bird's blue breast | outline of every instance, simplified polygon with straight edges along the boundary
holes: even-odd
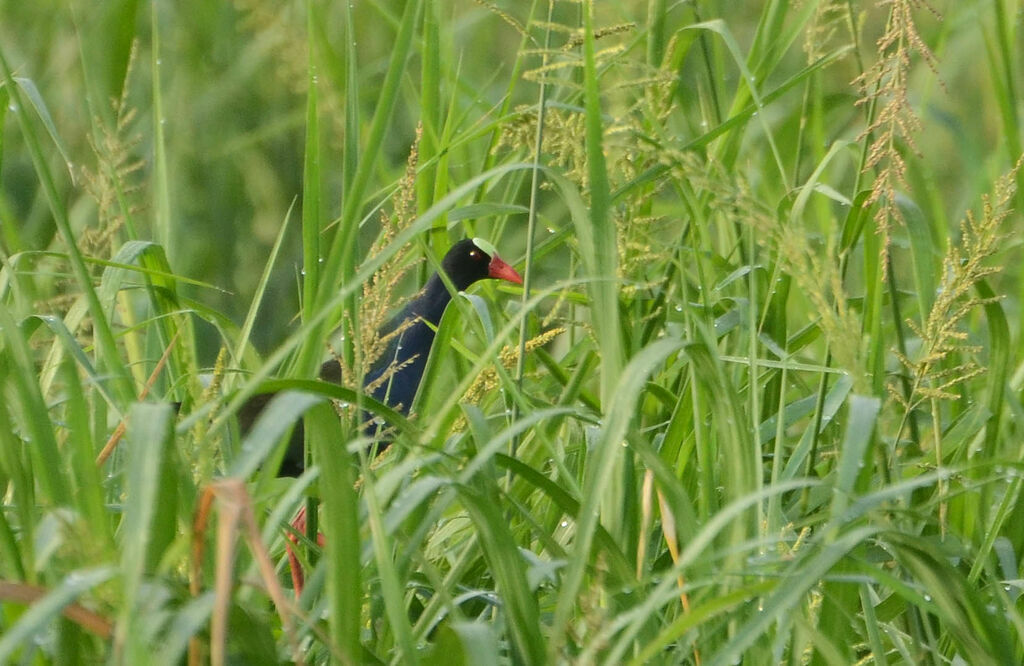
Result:
[[[376,383],[392,368],[398,368],[385,380],[371,390],[370,395],[379,401],[407,414],[411,406],[424,372],[426,363],[435,334],[433,329],[422,320],[418,320],[395,338],[364,380],[364,386],[370,386]]]

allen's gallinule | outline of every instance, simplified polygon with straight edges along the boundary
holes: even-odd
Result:
[[[404,327],[390,342],[363,379],[363,389],[375,399],[407,415],[418,389],[435,336],[435,330],[452,296],[439,272],[435,272],[428,280],[422,291],[399,312],[381,331],[382,336]],[[480,238],[459,240],[444,256],[441,267],[455,291],[463,291],[479,280],[491,278],[522,284],[522,278],[515,269],[500,258],[492,244]],[[294,430],[279,472],[279,476],[296,476],[304,470],[302,429],[300,423]],[[273,395],[261,394],[253,397],[239,411],[239,420],[243,431],[247,431]],[[341,384],[341,366],[333,359],[321,365],[320,379]],[[379,450],[387,447],[385,442]]]
[[[382,336],[400,330],[363,378],[363,389],[372,397],[407,415],[418,389],[435,336],[435,330],[452,296],[440,273],[434,273],[428,280],[423,290],[398,313],[381,331]],[[440,267],[456,291],[464,290],[479,280],[491,277],[522,285],[522,278],[514,268],[501,259],[493,245],[481,238],[459,240],[446,254]],[[279,476],[296,476],[304,470],[303,443],[301,422],[294,430],[284,459],[279,470]],[[293,546],[298,544],[294,534],[289,534],[285,544],[296,598],[300,595],[304,584],[304,572]],[[259,394],[249,400],[238,413],[243,431],[248,430],[273,394]],[[332,359],[321,366],[320,377],[325,381],[341,383],[341,363]],[[291,523],[295,532],[306,532],[306,514],[303,506]],[[317,542],[323,546],[322,535],[317,534]],[[382,442],[380,450],[387,446]]]

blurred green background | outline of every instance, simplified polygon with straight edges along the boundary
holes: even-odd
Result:
[[[138,235],[165,243],[171,265],[180,274],[217,286],[190,294],[238,320],[246,310],[273,241],[293,201],[301,204],[309,34],[303,2],[182,2],[145,4],[130,0],[111,2],[28,2],[4,0],[0,5],[0,38],[16,75],[32,79],[49,110],[72,165],[57,184],[67,201],[76,230],[96,227],[96,203],[87,189],[83,169],[97,171],[94,145],[103,145],[94,118],[113,119],[112,102],[125,94],[132,117],[119,132],[125,164],[138,162],[130,180],[139,188],[127,193],[142,225]],[[986,43],[988,2],[934,2],[942,20],[922,10],[917,26],[937,57],[936,72],[918,62],[911,70],[910,100],[928,129],[918,137],[908,186],[942,231],[948,231],[1007,161],[1014,144],[1003,135],[999,107],[993,103]],[[450,183],[459,184],[480,170],[492,136],[471,130],[495,119],[496,110],[511,93],[511,108],[536,101],[533,81],[510,82],[529,4],[490,5],[457,0],[437,8],[448,30],[440,58],[457,66],[457,78],[440,82],[441,104],[457,99],[451,134],[461,135],[448,164]],[[56,231],[18,132],[7,127],[0,176],[0,216],[7,253],[50,247]],[[342,12],[336,3],[322,3],[314,29],[333,52],[320,54],[323,187],[326,214],[338,216],[343,195],[340,174],[344,143]],[[855,12],[864,25],[862,55],[847,54],[821,78],[822,133],[828,141],[856,139],[862,128],[854,87],[858,57],[870,62],[873,43],[884,27],[885,12],[868,3]],[[361,118],[371,117],[401,8],[386,2],[353,2]],[[377,162],[376,188],[395,182],[403,170],[422,110],[421,53],[415,53],[404,76],[400,99]],[[297,307],[300,237],[297,207],[286,245],[286,259],[277,264],[254,340],[262,351],[279,341]],[[698,19],[723,18],[740,42],[755,31],[762,2],[703,2],[696,5]],[[165,135],[170,222],[163,239],[149,223],[154,213],[153,138],[158,120]],[[598,3],[600,25],[645,24],[648,2]],[[701,81],[702,63],[692,57],[683,64],[677,106],[695,106],[710,93]],[[756,185],[765,144],[757,123],[751,123],[745,142],[748,159],[739,165]],[[798,87],[768,108],[773,122],[797,128],[802,92]],[[708,54],[721,70],[720,99],[737,81],[723,46],[714,41]],[[771,85],[802,67],[803,49],[790,48]],[[570,23],[578,17],[578,4],[556,3],[556,18]],[[164,113],[153,117],[153,74],[159,74]],[[820,52],[836,44],[841,25],[816,38]],[[152,21],[160,22],[159,64],[153,69]],[[217,343],[207,334],[199,338],[204,360],[211,362]],[[691,16],[689,2],[670,5],[668,20]],[[702,128],[675,123],[681,142]],[[364,248],[376,231],[372,218],[363,236]]]

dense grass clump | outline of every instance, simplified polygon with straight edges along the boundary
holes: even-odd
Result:
[[[316,2],[0,3],[0,663],[315,663],[1016,664],[1024,662],[1022,461],[1024,276],[1020,262],[1022,55],[1016,2],[567,2]],[[360,378],[388,343],[377,332],[459,237],[486,237],[526,276],[523,288],[485,281],[449,306],[408,420],[363,397]],[[285,439],[301,417],[309,466],[299,479],[276,479]],[[280,392],[253,430],[240,435],[234,415],[254,393]],[[390,449],[374,458],[362,423],[366,410],[387,418]],[[341,386],[312,380],[321,362],[333,355],[344,368]],[[296,595],[284,548],[295,538],[306,584]],[[289,527],[300,507],[310,516],[307,535]]]

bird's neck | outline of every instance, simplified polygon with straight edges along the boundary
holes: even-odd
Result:
[[[434,273],[429,279],[420,295],[408,305],[406,315],[413,317],[419,317],[435,326],[438,324],[447,306],[451,299],[451,295],[438,273]]]

